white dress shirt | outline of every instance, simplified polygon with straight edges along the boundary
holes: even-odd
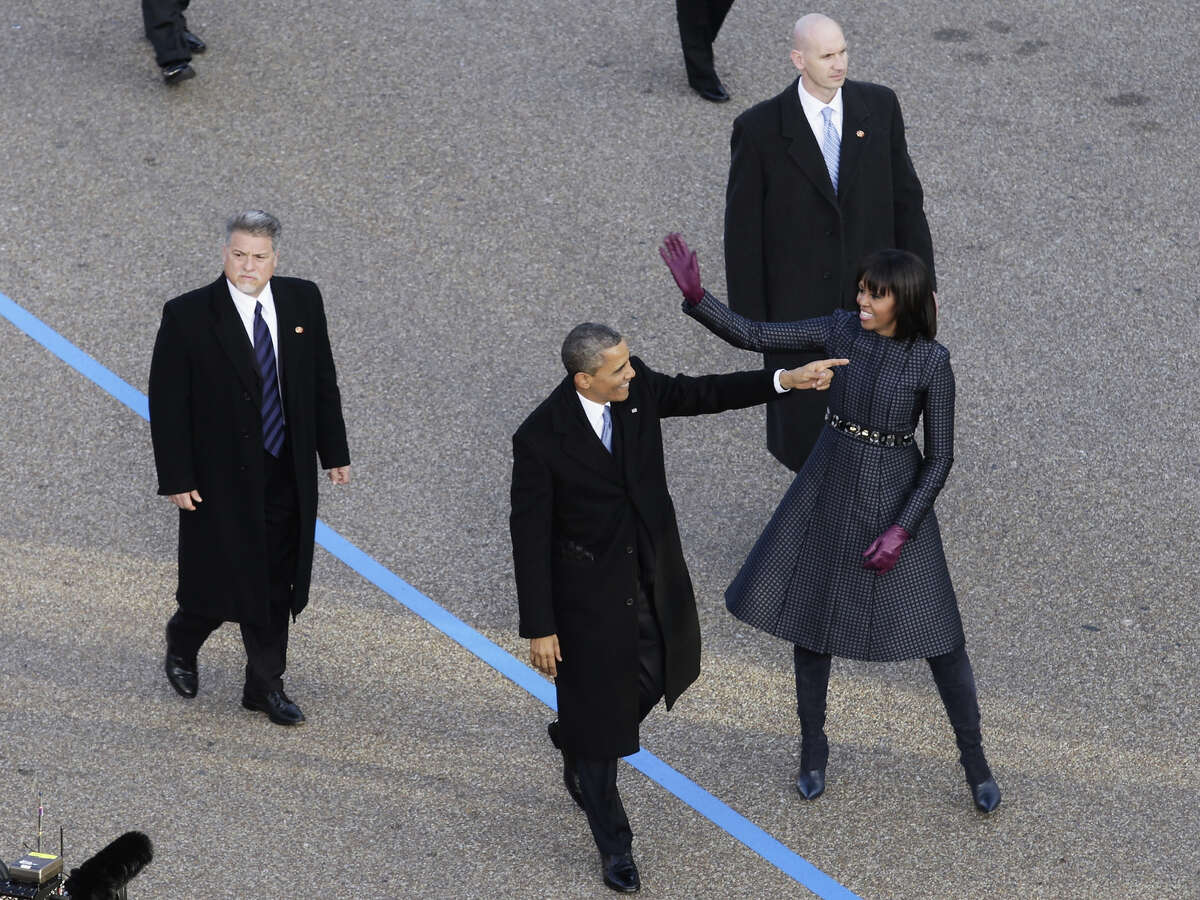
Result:
[[[843,111],[842,88],[838,89],[831,101],[827,104],[814,97],[805,90],[802,79],[798,84],[799,97],[805,116],[816,139],[818,147],[822,146],[824,139],[824,118],[821,111],[827,106],[833,108],[832,123],[840,139],[842,135]]]
[[[232,299],[245,328],[252,347],[254,343],[254,330],[253,323],[256,304],[262,303],[262,316],[270,332],[276,363],[276,372],[277,384],[282,401],[281,370],[281,361],[278,336],[278,326],[276,310],[269,281],[264,287],[257,298],[241,292],[227,278],[227,285]]]
[[[604,409],[611,405],[607,403],[602,404],[591,400],[577,391],[578,396],[588,420],[596,434],[597,438],[601,438],[603,430],[603,419]]]

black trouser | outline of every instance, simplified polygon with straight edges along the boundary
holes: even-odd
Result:
[[[618,854],[630,851],[632,844],[632,832],[616,784],[618,759],[589,759],[580,757],[575,760],[588,821],[598,848],[603,854]],[[639,651],[639,721],[643,719],[663,696],[665,687],[664,650],[663,638],[650,596],[639,585],[638,596]]]
[[[721,84],[715,72],[712,46],[733,0],[676,0],[678,25],[689,85],[698,89],[715,89]]]
[[[955,735],[967,781],[973,786],[991,778],[991,773],[982,750],[980,715],[973,672],[964,644],[951,652],[926,658]],[[807,771],[825,768],[828,756],[828,744],[824,731],[827,691],[831,665],[831,655],[816,653],[795,644],[794,655],[798,715],[800,719],[802,736],[800,770]]]
[[[143,17],[146,36],[155,48],[156,60],[159,66],[166,66],[190,61],[191,54],[183,38],[183,32],[188,29],[183,11],[189,6],[189,0],[142,0]]]
[[[285,670],[289,620],[297,557],[299,526],[298,499],[289,446],[286,442],[278,460],[264,451],[266,543],[269,579],[268,617],[266,622],[240,625],[247,658],[245,680],[246,692],[259,697],[269,691],[282,689],[282,676]],[[167,623],[167,651],[193,662],[200,648],[208,637],[223,621],[185,610],[181,606]]]

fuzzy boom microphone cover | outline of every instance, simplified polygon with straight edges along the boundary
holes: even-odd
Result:
[[[153,859],[153,848],[150,840],[143,832],[131,831],[120,836],[72,871],[65,885],[66,891],[72,900],[117,900],[119,891],[143,869]]]

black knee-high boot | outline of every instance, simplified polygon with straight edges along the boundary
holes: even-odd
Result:
[[[999,792],[982,748],[981,721],[973,672],[964,644],[950,653],[928,658],[928,663],[955,735],[966,780],[972,791],[977,806],[989,813],[999,802]]]
[[[828,757],[828,742],[824,731],[827,692],[832,656],[813,652],[795,644],[794,657],[798,716],[801,724],[801,751],[800,770],[796,784],[797,790],[807,799],[814,799],[824,791],[824,773]]]

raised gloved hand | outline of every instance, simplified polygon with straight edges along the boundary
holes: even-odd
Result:
[[[698,305],[704,295],[696,253],[690,250],[679,233],[670,233],[658,251],[670,270],[678,286],[690,306]]]
[[[912,537],[905,529],[897,525],[892,525],[873,541],[863,554],[863,566],[880,574],[887,574],[897,563],[903,546]]]

